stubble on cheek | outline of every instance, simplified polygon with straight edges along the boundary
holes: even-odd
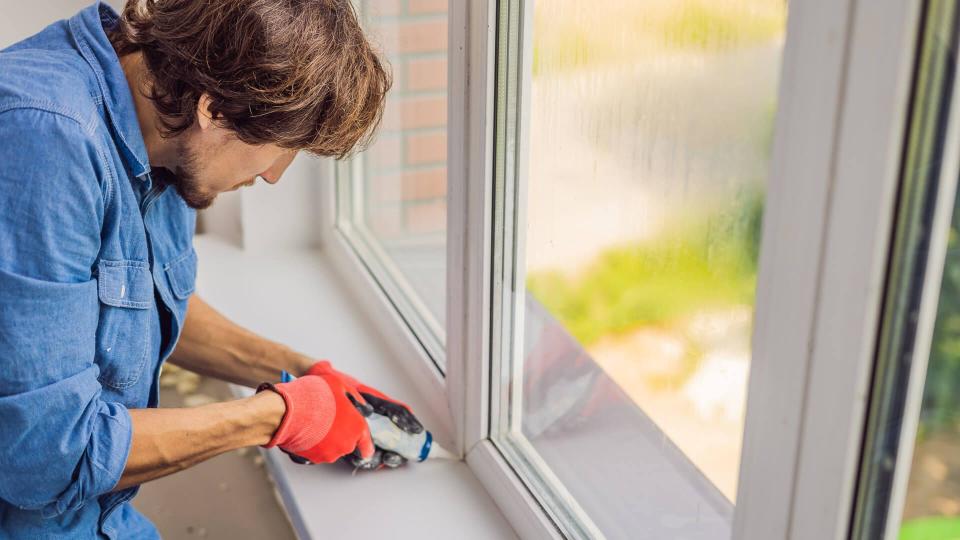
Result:
[[[173,187],[188,206],[197,210],[205,209],[212,205],[218,193],[212,193],[202,187],[199,178],[199,159],[196,153],[185,144],[182,140],[177,146],[178,164],[173,172],[162,168],[156,169],[154,173],[155,178],[167,185]]]

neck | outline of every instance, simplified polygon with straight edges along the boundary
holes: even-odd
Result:
[[[150,87],[149,74],[144,62],[142,53],[136,52],[120,57],[120,62],[132,94],[141,133],[143,137],[151,167],[169,167],[174,163],[175,149],[172,139],[162,137],[159,127],[158,113],[153,103],[147,96]]]

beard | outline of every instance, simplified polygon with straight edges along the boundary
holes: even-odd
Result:
[[[216,194],[203,189],[199,180],[199,158],[197,152],[188,146],[185,140],[181,139],[177,143],[177,158],[178,164],[172,172],[166,168],[155,168],[153,174],[154,178],[165,185],[173,187],[188,206],[196,210],[206,209],[215,201]]]

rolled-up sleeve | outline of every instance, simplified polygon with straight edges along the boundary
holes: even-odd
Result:
[[[95,357],[95,339],[99,313],[96,281],[91,272],[98,253],[103,217],[103,193],[96,149],[92,147],[80,121],[44,111],[27,109],[0,112],[0,497],[11,505],[40,511],[47,517],[71,510],[114,488],[122,474],[130,448],[132,431],[129,412],[121,404],[103,400]]]

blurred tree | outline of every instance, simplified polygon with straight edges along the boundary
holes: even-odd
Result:
[[[960,407],[960,231],[960,197],[958,197],[952,220],[939,299],[938,309],[924,392],[919,435],[921,439],[928,431],[947,428],[960,429],[956,421]]]

